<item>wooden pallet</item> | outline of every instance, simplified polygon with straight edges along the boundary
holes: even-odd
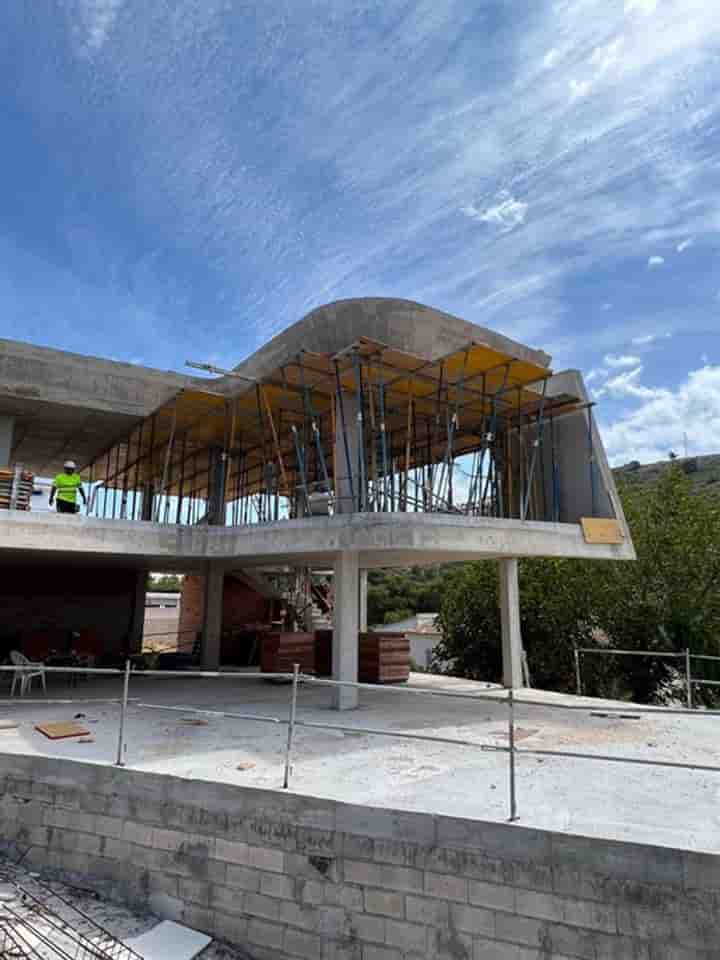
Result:
[[[294,664],[298,663],[302,673],[315,673],[315,641],[314,634],[301,632],[287,633],[272,632],[262,636],[260,651],[260,664],[261,672],[270,673],[292,673]]]
[[[359,648],[359,682],[383,684],[405,682],[409,679],[410,665],[410,642],[404,634],[393,634],[376,632],[360,633]]]

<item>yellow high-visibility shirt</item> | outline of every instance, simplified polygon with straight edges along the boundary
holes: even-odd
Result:
[[[72,503],[76,503],[77,492],[82,484],[82,480],[79,474],[75,473],[70,474],[66,473],[60,473],[55,477],[53,482],[57,492],[57,499]]]

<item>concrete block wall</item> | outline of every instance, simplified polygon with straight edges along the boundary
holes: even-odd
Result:
[[[720,956],[720,858],[712,855],[569,836],[515,826],[349,805],[288,794],[38,757],[0,757],[0,831],[2,851],[36,869],[49,870],[129,904],[142,906],[243,946],[253,960],[627,960],[708,960]]]
[[[224,577],[222,623],[225,629],[239,624],[266,623],[270,621],[270,601],[242,581],[229,574]],[[183,642],[188,643],[191,637],[202,629],[204,610],[204,591],[205,577],[197,575],[189,575],[184,578],[181,602],[179,629]]]

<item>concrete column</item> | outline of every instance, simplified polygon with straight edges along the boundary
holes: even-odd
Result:
[[[137,570],[136,577],[130,626],[128,636],[128,654],[136,654],[142,652],[142,642],[144,630],[145,609],[147,582],[148,573],[144,570]]]
[[[338,555],[334,565],[334,620],[332,657],[333,665],[333,679],[357,682],[358,676],[359,574],[358,553],[345,551]],[[334,688],[334,707],[341,710],[356,708],[358,704],[358,691],[353,688]]]
[[[218,669],[220,665],[220,648],[222,624],[224,572],[222,568],[215,564],[209,562],[206,567],[204,589],[204,605],[201,650],[201,664],[203,668],[212,669]]]
[[[518,573],[518,560],[515,558],[499,561],[499,596],[501,616],[503,669],[503,685],[507,688],[519,688],[523,686],[522,658],[522,646]]]
[[[13,438],[15,418],[10,416],[3,416],[0,416],[0,467],[10,466],[13,447]]]
[[[146,482],[143,487],[142,498],[142,508],[141,519],[144,521],[150,521],[153,519],[154,499],[154,485],[150,482]]]
[[[359,572],[359,631],[362,633],[367,632],[368,628],[367,613],[368,569],[361,569]]]

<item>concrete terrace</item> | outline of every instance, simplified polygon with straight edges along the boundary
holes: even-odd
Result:
[[[660,768],[581,759],[520,756],[516,767],[520,825],[560,832],[720,853],[717,806],[720,793],[720,773]],[[508,755],[457,746],[299,727],[296,733],[291,793],[395,809],[502,822],[508,817]],[[136,699],[129,707],[126,729],[127,768],[277,791],[282,783],[287,726],[142,707]],[[602,712],[603,702],[538,691],[523,691],[519,696],[534,703],[517,705],[518,748],[552,749],[720,766],[716,716],[645,715],[636,719],[590,716],[591,709]],[[298,698],[298,719],[353,727],[382,728],[502,746],[507,743],[507,708],[499,687],[413,673],[410,685],[482,694],[496,699],[473,701],[412,696],[387,689],[361,692],[359,708],[340,717],[332,712],[329,688],[303,684]],[[117,705],[80,703],[79,699],[119,696],[120,679],[104,678],[72,688],[55,676],[49,696],[77,698],[77,703],[53,705],[30,699],[0,706],[0,751],[111,764],[116,760],[119,709]],[[144,703],[288,718],[290,686],[253,679],[160,678],[140,674],[132,678],[129,695]],[[36,723],[71,719],[82,712],[94,742],[49,741],[33,729]],[[588,705],[588,713],[555,709],[562,703]]]

